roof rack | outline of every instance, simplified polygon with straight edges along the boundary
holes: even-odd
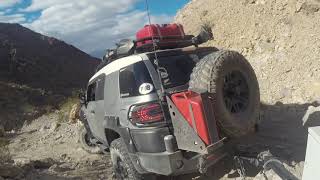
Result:
[[[119,41],[114,49],[107,49],[104,57],[103,55],[102,61],[98,67],[96,71],[100,70],[102,68],[111,62],[112,62],[123,57],[126,57],[136,53],[152,52],[155,50],[161,50],[168,49],[181,48],[191,46],[199,47],[197,46],[213,39],[213,35],[211,29],[203,25],[200,32],[198,36],[189,35],[185,35],[183,39],[179,36],[180,37],[170,36],[163,36],[159,37],[157,36],[145,38],[138,41],[127,39],[123,39]],[[137,47],[137,42],[150,41],[153,43],[148,43],[141,46]]]

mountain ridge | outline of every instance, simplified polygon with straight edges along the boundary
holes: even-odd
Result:
[[[0,80],[22,84],[29,85],[35,88],[40,88],[59,93],[65,92],[67,93],[74,89],[85,87],[87,81],[93,73],[95,68],[100,61],[96,58],[92,57],[73,46],[55,38],[46,36],[35,32],[21,25],[17,24],[0,23],[0,59],[1,63],[0,68]]]

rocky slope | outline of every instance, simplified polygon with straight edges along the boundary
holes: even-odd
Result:
[[[262,105],[260,129],[257,135],[249,138],[247,143],[261,150],[269,150],[293,167],[292,172],[301,178],[306,147],[307,135],[307,126],[303,126],[301,119],[310,105],[319,105],[320,101],[320,31],[320,0],[227,0],[223,1],[215,0],[192,0],[175,17],[176,22],[183,24],[187,33],[196,34],[201,24],[209,24],[214,30],[215,40],[209,42],[205,45],[213,46],[224,49],[232,49],[240,52],[249,60],[255,71],[259,81]],[[312,119],[318,126],[320,117],[317,113]]]
[[[24,123],[52,110],[57,109],[62,102],[75,91],[85,87],[89,78],[93,73],[95,68],[100,61],[94,58],[74,47],[54,38],[45,36],[30,30],[18,24],[14,24],[0,23],[0,91],[1,95],[0,100],[0,125],[4,126],[6,130],[17,129],[21,127]]]
[[[320,61],[319,57],[320,51],[320,10],[320,0],[228,0],[224,1],[214,0],[193,0],[180,11],[176,16],[175,21],[183,24],[187,32],[194,34],[202,23],[209,23],[213,28],[215,40],[208,43],[207,45],[236,50],[244,54],[253,66],[259,79],[262,98],[263,103],[272,104],[277,102],[288,103],[302,103],[320,101]]]

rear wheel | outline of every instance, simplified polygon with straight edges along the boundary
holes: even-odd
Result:
[[[215,118],[218,122],[221,129],[228,137],[239,137],[245,135],[254,131],[259,115],[259,111],[260,99],[258,82],[253,69],[246,59],[240,54],[234,51],[226,51],[224,50],[215,52],[204,57],[195,67],[191,76],[189,84],[191,89],[201,89],[212,93],[214,106],[213,104]]]
[[[110,148],[111,162],[112,160],[113,169],[115,177],[118,180],[141,180],[142,178],[141,174],[138,173],[130,159],[128,151],[122,138],[119,138],[111,142]]]

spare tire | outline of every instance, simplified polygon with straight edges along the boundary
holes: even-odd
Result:
[[[259,87],[257,79],[253,69],[247,60],[240,54],[234,51],[220,50],[204,57],[198,62],[191,75],[189,85],[189,89],[196,89],[205,90],[212,94],[212,99],[215,118],[218,122],[219,127],[224,134],[230,138],[234,138],[242,136],[255,131],[256,124],[259,117],[260,96],[259,91]]]

